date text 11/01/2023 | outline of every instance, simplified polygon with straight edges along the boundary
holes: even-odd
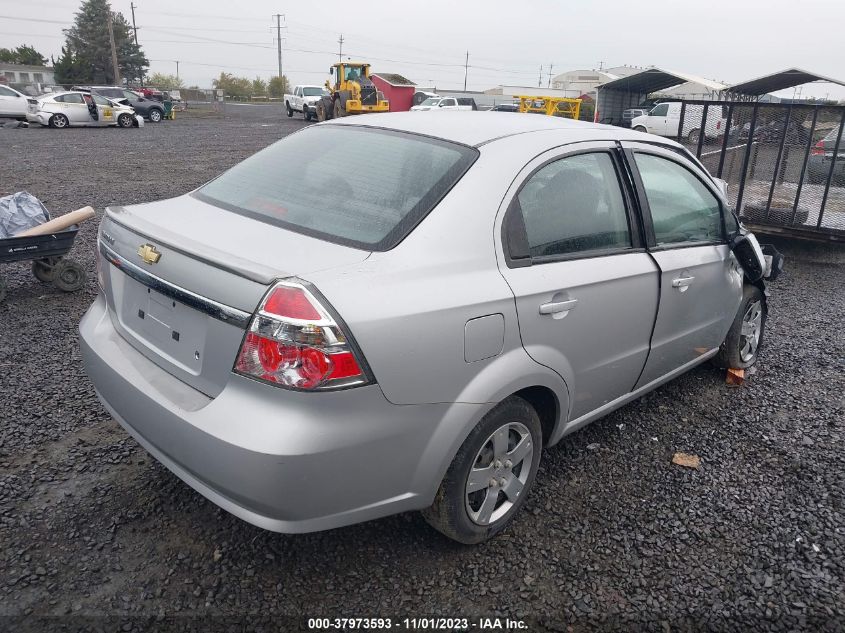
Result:
[[[465,617],[417,617],[395,618],[368,618],[341,617],[337,618],[307,618],[307,629],[316,631],[341,630],[347,631],[368,630],[409,630],[452,631],[517,631],[528,630],[528,626],[525,621],[517,619],[490,617],[469,618]]]

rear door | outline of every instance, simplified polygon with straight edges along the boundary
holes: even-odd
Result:
[[[78,93],[68,93],[70,94],[58,95],[53,99],[59,106],[59,112],[67,116],[72,125],[89,125],[93,122],[90,116],[90,113],[87,106],[84,102],[82,95]]]
[[[565,379],[570,391],[571,408],[570,420],[574,420],[631,391],[646,361],[650,336],[658,304],[658,269],[643,247],[627,187],[622,184],[619,157],[612,142],[576,144],[541,155],[526,166],[509,190],[501,235],[505,258],[499,268],[515,295],[521,337],[526,351],[539,363],[551,368]]]
[[[6,116],[21,117],[25,116],[27,108],[27,99],[16,92],[6,87],[0,86],[0,115]]]
[[[727,244],[723,216],[723,205],[712,182],[691,163],[673,151],[645,144],[625,142],[626,157],[632,170],[643,209],[646,235],[652,256],[660,269],[660,303],[651,343],[651,351],[637,388],[700,358],[719,346],[736,314],[742,295],[742,273]]]

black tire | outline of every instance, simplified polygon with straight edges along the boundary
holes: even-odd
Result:
[[[746,284],[743,289],[743,298],[734,320],[713,362],[717,367],[742,369],[752,366],[757,360],[764,338],[767,315],[767,308],[765,298],[762,291],[756,286]],[[750,331],[743,333],[743,325],[748,319],[749,313],[755,305],[759,306],[760,314],[760,320],[757,329],[756,344],[753,345],[753,353],[749,355],[743,353],[749,337],[753,335]]]
[[[317,103],[316,108],[317,121],[321,122],[325,121],[329,119],[328,113],[325,102],[322,100]]]
[[[131,128],[135,124],[134,117],[130,114],[124,113],[118,116],[117,122],[119,127],[124,128]]]
[[[290,102],[286,102],[286,113],[288,117],[292,117],[294,112],[293,111],[289,103]]]
[[[693,129],[687,134],[687,139],[690,144],[697,144],[699,141],[700,129]]]
[[[311,117],[311,115],[308,106],[305,104],[303,104],[303,119],[306,121],[310,121]]]
[[[53,284],[60,290],[64,292],[73,292],[83,288],[87,280],[87,274],[80,264],[72,260],[62,259],[54,268]]]
[[[513,396],[503,401],[485,415],[462,444],[439,487],[432,505],[421,513],[430,525],[448,537],[463,544],[477,544],[493,537],[504,530],[521,508],[532,487],[540,462],[542,447],[542,430],[538,414],[524,399]],[[490,485],[478,488],[471,493],[467,492],[471,470],[480,463],[488,447],[490,463],[482,469],[502,468],[501,461],[496,458],[491,440],[494,434],[508,426],[507,451],[513,450],[514,432],[519,439],[521,429],[527,431],[519,442],[528,442],[524,448],[525,454],[518,464],[513,464],[513,470],[491,470]],[[471,509],[482,517],[487,498],[492,498],[493,514],[501,511],[502,515],[487,523],[480,523],[470,515]],[[516,500],[509,499],[505,490],[510,487],[509,477],[522,479],[522,467],[530,456],[530,461],[521,489],[515,492]],[[477,495],[483,495],[480,509],[474,510],[471,503],[477,503]]]
[[[333,110],[334,118],[336,119],[341,118],[347,116],[347,112],[345,108],[340,99],[336,99],[334,103]]]
[[[5,281],[1,275],[0,278],[0,304],[4,300],[7,294],[7,286]]]
[[[634,129],[634,131],[636,131],[640,132],[647,133],[647,129],[643,126],[636,126]]]
[[[158,123],[162,121],[164,115],[163,111],[157,108],[151,108],[148,114],[149,120],[154,123]]]
[[[32,265],[32,273],[38,280],[44,283],[49,283],[53,281],[54,276],[55,266],[58,262],[60,258],[43,258],[45,259],[33,260]]]
[[[69,122],[68,118],[64,115],[59,113],[60,114],[55,114],[50,118],[48,123],[51,128],[63,129],[69,127]]]

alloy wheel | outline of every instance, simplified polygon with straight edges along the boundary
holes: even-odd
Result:
[[[477,453],[465,485],[465,500],[467,513],[473,522],[480,525],[490,525],[505,516],[517,501],[530,475],[533,461],[532,436],[528,428],[520,422],[511,422],[500,427],[489,436]]]
[[[742,325],[740,337],[740,357],[743,362],[749,362],[754,358],[759,344],[762,330],[762,319],[763,313],[761,301],[753,301],[748,307],[742,319]]]

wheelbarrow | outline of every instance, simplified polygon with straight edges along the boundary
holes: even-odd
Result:
[[[77,223],[59,232],[31,236],[0,239],[0,264],[19,261],[32,260],[32,272],[38,280],[47,283],[52,282],[55,287],[64,292],[73,292],[83,288],[87,280],[87,273],[79,263],[65,257],[72,247],[79,228]],[[0,274],[0,303],[5,297],[7,288],[4,280]]]

